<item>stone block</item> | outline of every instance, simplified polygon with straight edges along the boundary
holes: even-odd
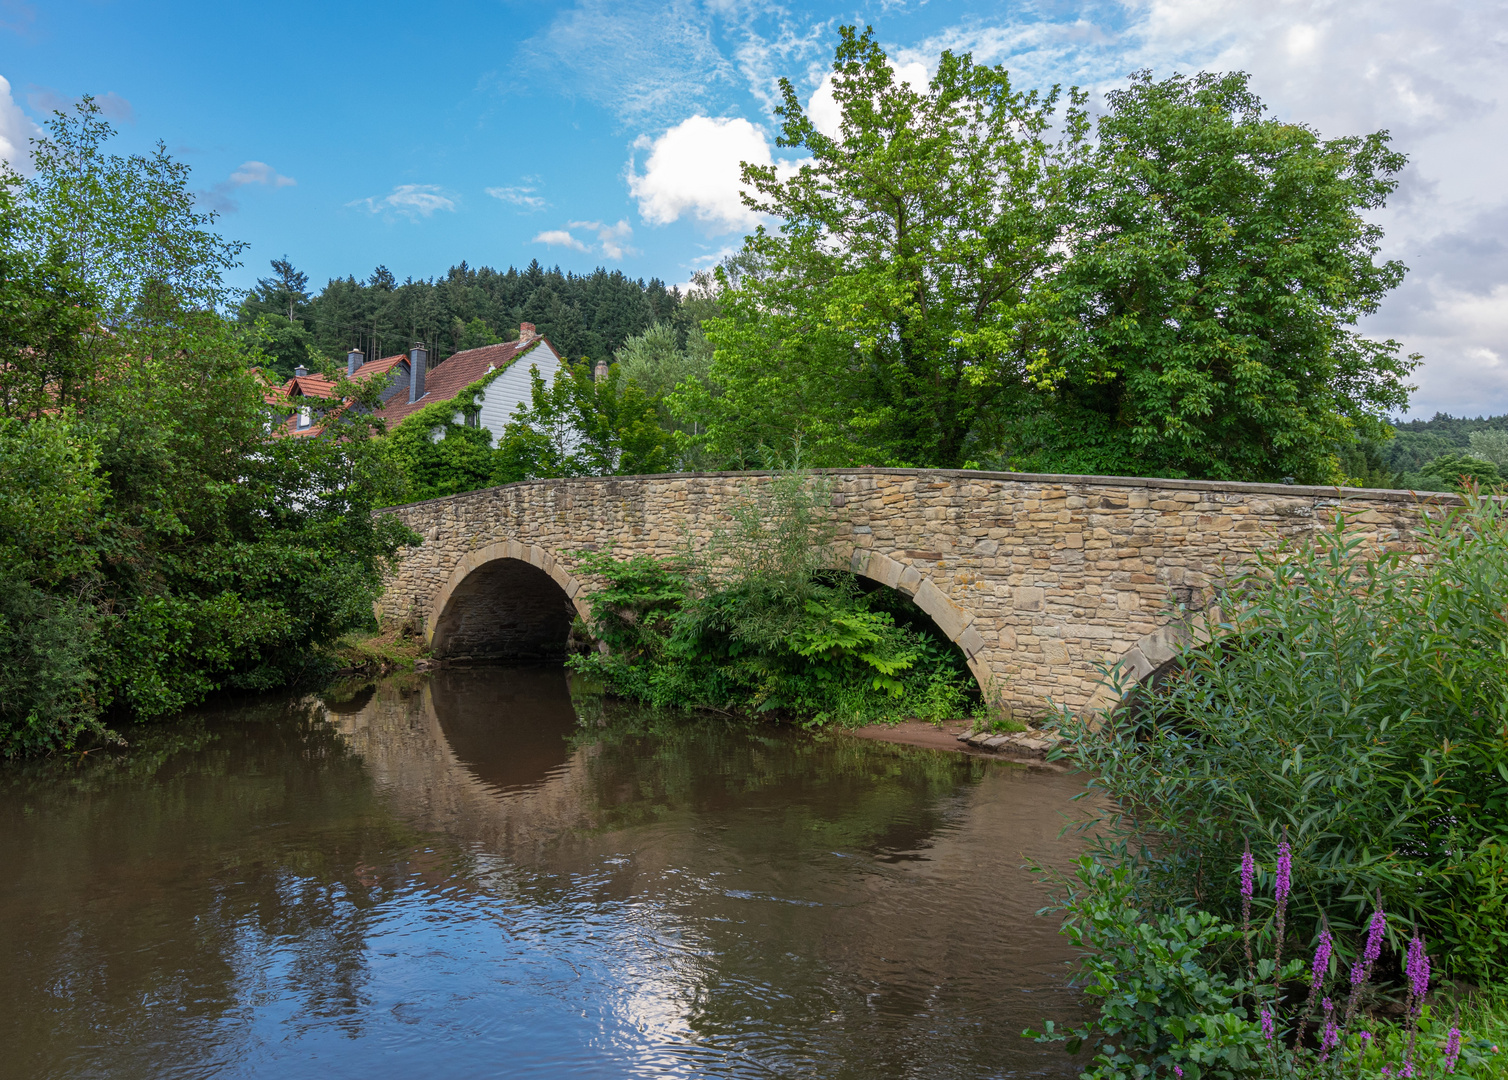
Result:
[[[1021,586],[1014,589],[1013,606],[1019,610],[1037,610],[1041,608],[1044,596],[1044,591],[1041,587],[1033,586]]]

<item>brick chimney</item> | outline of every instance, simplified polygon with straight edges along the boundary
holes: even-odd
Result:
[[[528,322],[520,322],[519,343],[521,344],[530,340],[537,336],[535,324]]]
[[[423,342],[414,342],[410,352],[410,386],[409,403],[416,402],[425,395],[425,382],[427,370],[427,352]]]
[[[606,360],[600,359],[596,363],[593,373],[595,383],[602,383],[608,376],[609,366]]]
[[[348,378],[353,377],[364,362],[364,355],[362,351],[358,349],[353,349],[348,352]]]

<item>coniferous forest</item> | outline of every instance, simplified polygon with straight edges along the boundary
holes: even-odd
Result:
[[[239,319],[245,327],[261,322],[264,351],[278,375],[287,377],[299,363],[310,367],[314,356],[338,357],[354,346],[373,358],[406,351],[414,340],[428,344],[433,364],[460,350],[516,339],[520,322],[532,322],[568,359],[609,358],[629,340],[659,322],[677,324],[683,344],[686,330],[679,291],[654,278],[647,282],[601,268],[582,275],[542,267],[536,259],[521,270],[510,266],[505,272],[461,262],[434,279],[399,281],[382,265],[361,281],[353,276],[331,279],[315,293],[308,279],[286,257],[273,261],[271,275],[260,279],[239,307]]]

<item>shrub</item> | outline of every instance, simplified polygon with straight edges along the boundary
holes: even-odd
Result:
[[[1422,525],[1417,545],[1379,555],[1349,531],[1343,516],[1321,534],[1258,556],[1219,599],[1229,619],[1215,639],[1185,648],[1172,675],[1138,689],[1126,707],[1091,718],[1063,717],[1068,755],[1094,776],[1091,786],[1111,799],[1101,852],[1110,862],[1144,857],[1143,903],[1161,911],[1192,903],[1230,919],[1238,905],[1233,866],[1247,836],[1267,862],[1285,835],[1292,843],[1294,874],[1304,897],[1288,923],[1303,941],[1313,941],[1324,917],[1338,930],[1357,930],[1380,892],[1398,927],[1414,925],[1443,945],[1442,957],[1453,972],[1483,982],[1508,980],[1508,936],[1503,929],[1503,845],[1508,829],[1508,523],[1498,502],[1470,495],[1468,505]]]
[[[1332,935],[1325,929],[1312,958],[1281,959],[1281,935],[1251,926],[1246,905],[1240,927],[1190,905],[1159,912],[1140,907],[1138,872],[1127,864],[1107,868],[1088,855],[1080,857],[1062,931],[1085,952],[1080,964],[1085,993],[1099,1002],[1097,1015],[1079,1029],[1060,1033],[1050,1021],[1043,1032],[1024,1032],[1039,1042],[1064,1042],[1071,1054],[1087,1045],[1094,1053],[1083,1080],[1134,1080],[1171,1076],[1183,1080],[1303,1077],[1366,1080],[1393,1077],[1500,1076],[1500,1045],[1462,1030],[1458,1015],[1428,1002],[1432,963],[1418,935],[1409,944],[1404,974],[1405,1005],[1402,1024],[1379,1019],[1359,1008],[1377,971],[1388,919],[1379,906],[1369,919],[1365,943],[1351,966],[1337,965]],[[1292,894],[1285,846],[1272,875],[1278,927]],[[1239,875],[1246,904],[1255,898],[1256,862],[1246,855]],[[1274,957],[1259,956],[1267,948],[1275,949]]]
[[[599,675],[614,693],[661,705],[780,714],[808,724],[857,723],[911,716],[939,720],[968,712],[978,697],[958,649],[928,630],[926,617],[899,594],[865,593],[851,574],[831,572],[830,531],[819,508],[831,495],[826,482],[789,472],[736,504],[731,527],[718,533],[706,550],[666,561],[643,556],[622,561],[605,552],[586,555],[582,568],[604,580],[590,598],[594,634],[610,651],[573,656],[572,667]]]

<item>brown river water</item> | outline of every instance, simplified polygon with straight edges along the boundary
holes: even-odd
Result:
[[[204,713],[178,726],[139,731],[129,752],[0,768],[0,1077],[353,1077],[672,1077],[963,1078],[1078,1075],[1063,1051],[1021,1038],[1022,1028],[1080,1015],[1056,918],[1036,915],[1051,894],[1024,865],[1066,866],[1078,843],[1061,833],[1082,780],[1065,772],[929,749],[712,719],[649,715],[571,691],[562,671],[536,668],[453,671],[381,683],[327,699],[267,700]]]

